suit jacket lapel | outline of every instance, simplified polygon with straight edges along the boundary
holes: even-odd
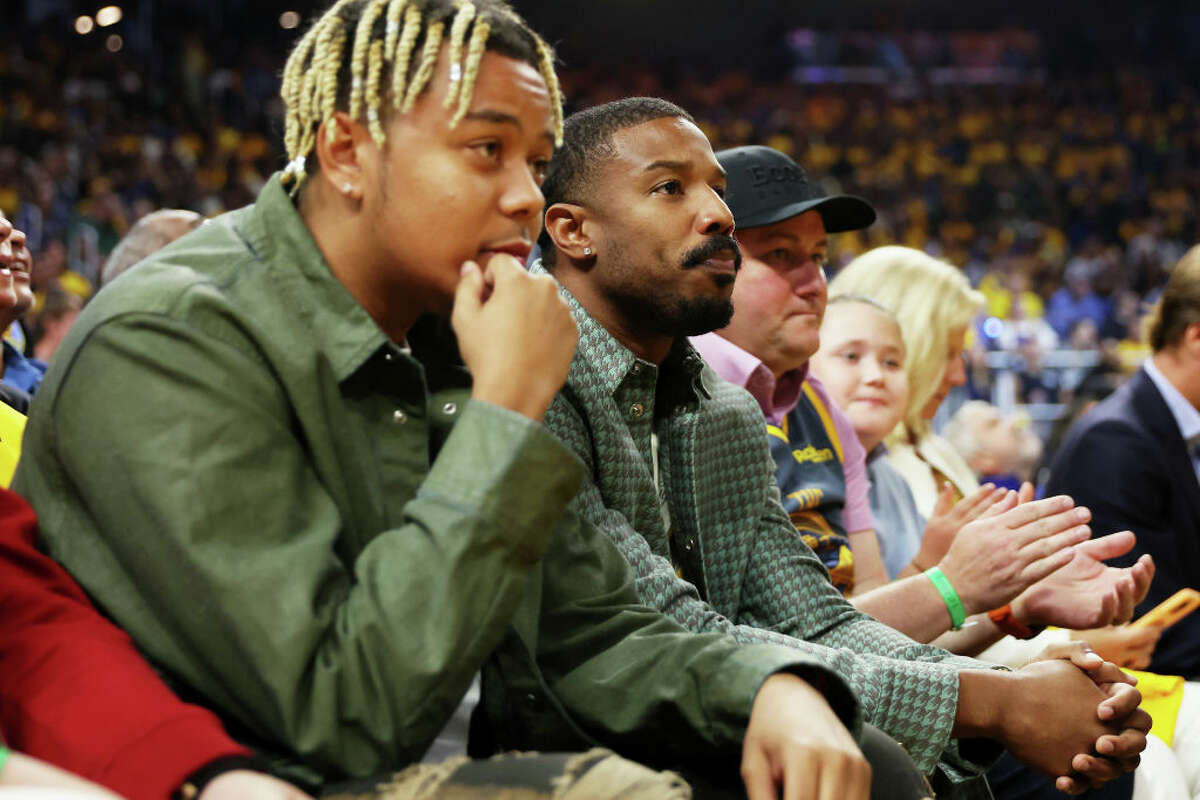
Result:
[[[1137,415],[1153,438],[1163,450],[1171,477],[1186,498],[1192,514],[1192,530],[1200,530],[1200,487],[1186,442],[1182,438],[1174,417],[1154,383],[1144,371],[1139,369],[1130,380],[1132,387],[1132,399]]]

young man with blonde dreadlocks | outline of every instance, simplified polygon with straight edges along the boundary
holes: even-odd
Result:
[[[95,299],[62,345],[29,422],[17,486],[39,512],[45,544],[175,684],[220,713],[246,741],[318,783],[391,771],[421,758],[483,668],[476,748],[579,749],[598,743],[662,764],[741,762],[751,796],[866,798],[869,768],[844,728],[834,744],[814,751],[798,733],[820,718],[856,729],[858,701],[839,677],[816,660],[775,645],[743,647],[723,635],[695,635],[639,604],[629,567],[603,534],[566,510],[582,478],[582,465],[539,424],[567,372],[577,336],[551,279],[527,275],[520,266],[541,226],[541,173],[562,133],[560,101],[549,48],[498,0],[452,5],[442,0],[347,0],[325,12],[298,45],[283,72],[288,169],[268,182],[254,205],[218,218],[156,253]]]

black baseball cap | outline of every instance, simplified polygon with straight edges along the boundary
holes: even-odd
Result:
[[[814,210],[820,214],[827,232],[833,233],[866,228],[876,220],[876,212],[868,202],[859,197],[848,195],[827,196],[799,165],[784,153],[769,147],[751,145],[722,150],[716,153],[717,159],[727,174],[726,202],[733,213],[736,227],[742,229],[768,225]]]

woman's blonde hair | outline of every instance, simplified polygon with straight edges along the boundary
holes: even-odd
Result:
[[[905,369],[910,391],[908,407],[901,423],[911,435],[919,438],[929,431],[929,424],[920,413],[940,387],[944,375],[950,332],[968,325],[984,302],[983,295],[972,289],[964,274],[957,267],[934,258],[919,250],[900,246],[884,246],[869,251],[856,258],[836,275],[829,285],[830,298],[853,295],[868,297],[891,311],[899,323],[906,346]]]

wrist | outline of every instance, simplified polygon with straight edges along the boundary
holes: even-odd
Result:
[[[1010,672],[998,670],[965,670],[959,673],[959,691],[953,735],[957,738],[987,738],[1004,741],[1008,706],[1016,676]]]
[[[514,391],[515,387],[508,385],[494,388],[477,382],[472,386],[471,397],[472,401],[487,403],[522,415],[536,422],[541,422],[553,399],[553,393],[542,401],[542,394],[533,389],[526,391]]]
[[[202,794],[208,785],[224,774],[236,771],[266,772],[269,765],[265,759],[256,756],[232,755],[216,758],[190,773],[172,795],[172,800],[194,800]]]
[[[973,612],[969,611],[957,593],[953,580],[939,567],[932,567],[923,573],[937,591],[943,602],[949,617],[951,630],[960,630],[968,614]]]
[[[1035,584],[1017,597],[1013,599],[1010,605],[1013,619],[1025,627],[1039,631],[1044,629],[1048,623],[1038,611],[1036,600],[1037,585]]]

